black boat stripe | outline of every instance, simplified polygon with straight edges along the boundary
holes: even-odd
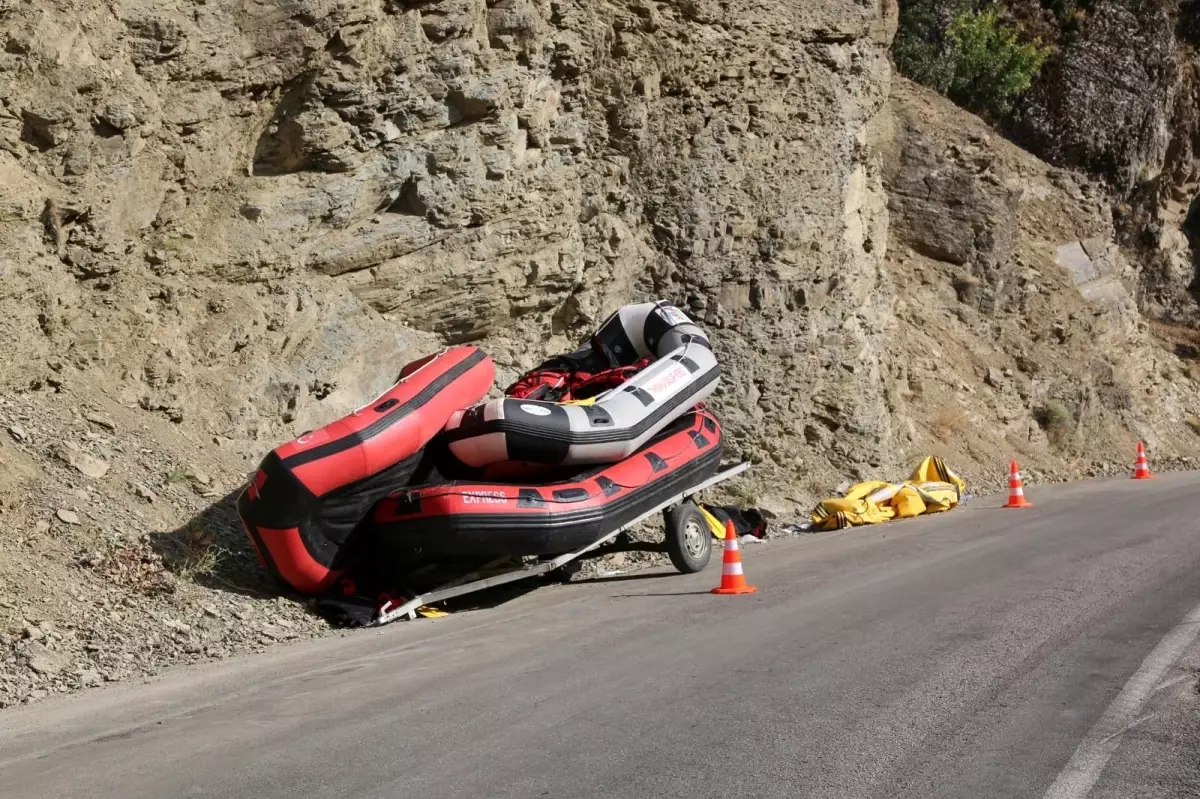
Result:
[[[391,409],[389,413],[372,423],[362,430],[302,452],[289,456],[282,461],[285,468],[292,469],[351,449],[378,435],[413,412],[421,408],[451,384],[487,358],[483,350],[477,350],[464,360],[452,367],[407,401]]]
[[[686,368],[690,375],[697,372],[700,367],[695,361],[683,354],[678,354],[680,355],[672,356],[671,360],[677,361]]]
[[[643,341],[650,352],[657,354],[657,348],[664,335],[676,326],[667,319],[662,310],[663,304],[655,303],[654,309],[649,312],[644,320],[641,333]]]
[[[275,562],[271,552],[263,540],[255,522],[247,519],[248,509],[253,501],[248,495],[248,490],[243,490],[237,501],[237,509],[243,528],[251,539],[259,554],[274,577],[282,581],[282,576]]]
[[[618,311],[613,313],[598,329],[590,340],[591,347],[603,356],[610,366],[617,366],[630,365],[638,361],[638,353],[631,340],[625,330]]]
[[[617,484],[609,478],[601,475],[596,478],[597,484],[601,489],[605,498],[610,497],[621,490],[621,486]]]
[[[267,562],[268,568],[283,584],[288,585],[275,561],[275,555],[262,538],[259,527],[281,530],[293,530],[310,558],[324,568],[334,570],[345,568],[345,557],[350,553],[343,538],[340,542],[331,532],[331,527],[346,517],[347,503],[353,504],[358,499],[364,510],[363,515],[381,496],[406,483],[419,463],[423,450],[419,450],[411,456],[362,479],[338,488],[320,497],[314,497],[294,474],[284,469],[274,452],[268,454],[260,466],[269,476],[257,498],[252,499],[245,490],[237,501],[237,512],[244,526]]]
[[[652,469],[652,473],[657,473],[666,470],[668,466],[667,462],[653,451],[645,452],[645,456]]]
[[[645,408],[653,404],[654,400],[653,396],[648,392],[640,387],[631,385],[625,388],[623,392],[632,394]]]
[[[443,434],[446,440],[450,442],[476,437],[495,432],[509,433],[513,432],[535,437],[550,438],[570,444],[588,444],[617,442],[637,438],[665,416],[675,411],[697,390],[720,377],[720,367],[715,367],[689,385],[686,390],[676,395],[673,402],[664,404],[633,426],[623,429],[570,431],[563,433],[538,428],[508,419],[491,420],[469,430],[461,428]]]
[[[518,492],[517,508],[537,507],[538,508],[545,507],[546,503],[544,498],[536,488],[521,488]]]
[[[583,487],[569,487],[552,491],[552,498],[557,503],[571,503],[583,501],[589,499],[590,495],[587,489]]]
[[[571,419],[566,406],[554,404],[547,405],[543,404],[535,407],[536,410],[548,411],[550,415],[538,419],[537,424],[541,425],[538,429],[552,431],[550,435],[530,435],[522,429],[516,430],[507,435],[505,440],[507,457],[512,461],[523,461],[537,463],[559,463],[566,459],[569,452],[569,443],[560,435],[555,434],[570,430]],[[518,420],[524,418],[530,418],[530,414],[523,409],[530,406],[518,400],[506,399],[503,403],[503,418]]]

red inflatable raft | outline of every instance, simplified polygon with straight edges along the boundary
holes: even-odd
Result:
[[[494,364],[480,349],[468,346],[452,348],[405,366],[397,383],[377,399],[345,417],[274,449],[261,463],[254,480],[238,499],[238,512],[265,568],[300,593],[318,594],[339,578],[354,556],[353,533],[375,503],[390,492],[406,485],[420,458],[422,448],[436,435],[453,412],[477,403],[486,395],[494,379]]]
[[[407,561],[415,554],[424,557],[475,555],[557,555],[578,549],[598,539],[604,532],[616,529],[673,495],[716,473],[722,452],[720,428],[712,414],[695,408],[679,418],[631,456],[619,462],[578,471],[562,480],[531,483],[453,481],[396,491],[380,501],[371,517],[370,535],[381,552]]]

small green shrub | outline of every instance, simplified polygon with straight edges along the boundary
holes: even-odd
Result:
[[[1074,413],[1060,400],[1052,398],[1046,405],[1035,412],[1035,418],[1038,423],[1046,432],[1052,444],[1059,446],[1064,446],[1074,431],[1075,424]]]
[[[1033,79],[1040,71],[1051,50],[1038,42],[1021,43],[1018,30],[1004,23],[994,5],[978,12],[963,14],[956,18],[947,31],[946,37],[955,55],[956,67],[948,96],[958,104],[994,118],[1006,116],[1011,112],[1014,102],[1029,89]]]
[[[164,485],[174,485],[186,483],[191,479],[191,475],[190,470],[185,467],[178,467],[165,474],[163,481]]]
[[[196,518],[187,523],[173,542],[174,545],[165,560],[167,566],[182,579],[191,581],[199,577],[213,575],[225,551],[217,546],[215,532],[205,524],[203,520]]]
[[[1017,28],[1004,21],[998,6],[992,3],[980,8],[974,0],[917,0],[904,6],[892,53],[900,71],[908,77],[940,92],[961,106],[994,121],[1007,116],[1041,70],[1052,49],[1038,41],[1024,42]]]
[[[950,24],[960,16],[976,10],[976,0],[909,0],[901,4],[899,24],[893,43],[893,57],[900,72],[910,79],[929,87],[943,94],[947,93],[952,82],[955,66],[954,59],[948,49],[945,33]]]

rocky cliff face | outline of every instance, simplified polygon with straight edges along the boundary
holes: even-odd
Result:
[[[1190,293],[1197,272],[1189,235],[1184,229],[1191,201],[1200,185],[1200,117],[1198,113],[1200,94],[1200,6],[1178,0],[1094,0],[1064,29],[1050,28],[1059,48],[1017,113],[1012,130],[1021,144],[1055,164],[1083,169],[1104,180],[1118,197],[1118,224],[1124,244],[1139,251],[1146,267],[1142,272],[1138,294],[1144,310],[1151,316],[1195,320],[1195,302]]]
[[[1179,61],[1174,34],[1175,24],[1171,10],[1176,0],[1100,0],[1089,10],[1077,30],[1062,37],[1059,49],[1020,108],[1016,123],[1023,142],[1049,160],[1082,167],[1109,178],[1119,190],[1126,192],[1162,168],[1172,136],[1169,122],[1179,82]]]
[[[476,341],[497,360],[501,385],[548,354],[565,351],[622,302],[672,298],[710,331],[727,377],[716,400],[731,453],[759,461],[733,498],[795,515],[844,480],[896,474],[930,451],[947,455],[974,487],[995,487],[1015,454],[1033,480],[1112,471],[1145,436],[1156,459],[1191,453],[1197,440],[1186,422],[1200,412],[1188,362],[1156,345],[1132,298],[1146,282],[1142,255],[1123,247],[1104,187],[1023,153],[950,104],[891,78],[887,54],[897,15],[894,0],[569,2],[554,0],[0,0],[0,386],[0,526],[16,533],[0,537],[0,705],[323,630],[299,605],[264,599],[260,574],[229,507],[248,470],[273,444],[344,414],[393,380],[400,365],[448,343]],[[1127,174],[1153,159],[1181,197],[1187,194],[1181,131],[1191,120],[1181,85],[1137,100],[1149,121],[1114,138],[1048,125],[1046,134]]]
[[[713,329],[729,369],[724,398],[732,433],[746,451],[763,452],[762,429],[772,430],[765,458],[788,476],[799,467],[796,440],[837,444],[832,461],[845,466],[890,436],[877,374],[887,310],[879,269],[887,221],[869,129],[887,97],[892,5],[834,0],[817,4],[628,2],[605,5],[510,0],[225,2],[58,4],[8,2],[4,12],[2,164],[11,198],[3,224],[6,278],[22,286],[7,325],[14,389],[55,360],[121,399],[252,450],[337,415],[389,381],[402,361],[444,343],[485,339],[509,377],[545,353],[565,349],[621,302],[650,295],[671,296]],[[815,373],[824,375],[808,393],[783,388]]]
[[[893,132],[883,153],[891,216],[891,238],[886,267],[893,276],[897,325],[888,338],[889,355],[904,368],[894,416],[912,426],[901,448],[941,453],[980,482],[976,466],[1005,451],[1034,472],[1100,474],[1126,471],[1119,459],[1143,437],[1160,453],[1189,454],[1197,445],[1188,421],[1200,411],[1192,363],[1164,350],[1153,334],[1179,336],[1179,328],[1146,322],[1135,298],[1145,268],[1139,253],[1121,248],[1106,186],[1049,165],[1002,139],[981,122],[911,83],[896,81],[891,100]]]
[[[230,512],[230,498],[266,448],[347,412],[393,380],[400,364],[450,342],[479,341],[498,362],[501,384],[545,355],[567,350],[619,304],[658,295],[673,298],[710,330],[728,375],[718,401],[732,451],[760,461],[742,496],[780,509],[805,504],[844,477],[893,466],[885,351],[891,299],[883,267],[887,212],[874,136],[887,113],[892,1],[575,3],[528,0],[167,1],[3,0],[0,4],[0,355],[3,359],[1,517],[17,538],[0,540],[0,643],[14,647],[0,675],[0,703],[151,670],[163,662],[212,656],[317,629],[298,606],[258,603],[260,573]],[[42,649],[65,654],[47,667]]]

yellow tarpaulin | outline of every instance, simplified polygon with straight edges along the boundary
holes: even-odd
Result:
[[[719,539],[724,539],[725,535],[725,530],[724,525],[720,520],[701,505],[699,505],[699,510],[707,522],[713,536]]]
[[[896,483],[881,481],[868,481],[852,486],[844,497],[826,500],[819,503],[812,513],[813,530],[835,530],[855,526],[884,522],[894,518],[907,518],[948,510],[957,506],[965,489],[965,482],[947,467],[941,457],[931,456],[922,460],[907,481]]]

